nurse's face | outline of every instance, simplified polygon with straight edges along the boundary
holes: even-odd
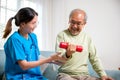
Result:
[[[34,30],[37,26],[38,20],[38,16],[37,15],[35,16],[34,17],[31,21],[27,23],[23,23],[24,27],[23,25],[23,31],[27,33],[30,33],[34,31]]]

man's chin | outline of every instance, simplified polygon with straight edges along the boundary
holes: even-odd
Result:
[[[75,33],[76,32],[70,34],[74,35],[72,36],[76,36],[80,33],[77,32]]]
[[[71,35],[75,36],[79,34],[81,32],[77,31],[70,30],[68,31],[72,34]]]

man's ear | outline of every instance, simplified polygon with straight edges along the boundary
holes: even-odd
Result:
[[[70,20],[69,19],[68,24],[70,24]]]
[[[84,22],[84,24],[85,26],[87,22]]]
[[[69,25],[71,21],[71,17],[68,22]]]

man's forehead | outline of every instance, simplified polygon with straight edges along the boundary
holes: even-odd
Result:
[[[80,22],[84,20],[84,15],[82,14],[75,14],[71,16],[70,20],[79,21],[80,21]]]
[[[85,16],[86,15],[82,12],[76,12],[75,14],[75,12],[70,16],[72,17],[76,17],[80,18]]]

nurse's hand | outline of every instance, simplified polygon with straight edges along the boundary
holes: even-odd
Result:
[[[66,58],[62,57],[61,53],[55,53],[55,54],[51,56],[52,61],[50,62],[60,65],[58,64],[63,64],[68,60]]]

